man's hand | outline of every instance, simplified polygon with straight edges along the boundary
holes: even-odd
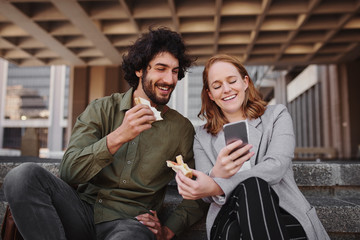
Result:
[[[157,240],[169,240],[173,238],[175,234],[167,227],[166,226],[162,226],[159,219],[158,220],[157,212],[152,210],[149,211],[153,214],[148,213],[139,215],[135,218],[150,229],[156,236]]]
[[[122,124],[114,131],[107,135],[107,146],[111,154],[114,154],[123,144],[132,140],[142,132],[146,130],[151,128],[151,122],[155,121],[156,119],[151,109],[147,106],[143,104],[138,104],[133,107],[126,112]]]

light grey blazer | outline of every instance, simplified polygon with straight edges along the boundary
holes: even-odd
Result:
[[[318,240],[330,239],[319,219],[314,208],[310,205],[297,186],[293,175],[292,162],[295,146],[295,139],[293,129],[292,119],[285,106],[280,104],[267,106],[265,113],[259,118],[248,121],[249,125],[249,143],[253,145],[251,151],[256,152],[250,160],[251,165],[251,169],[238,172],[233,176],[227,179],[221,178],[214,178],[217,184],[221,187],[226,196],[216,196],[204,198],[204,201],[211,203],[207,217],[206,225],[208,238],[210,237],[210,231],[214,221],[221,207],[226,201],[235,187],[241,182],[250,177],[257,177],[261,178],[270,184],[279,197],[279,202],[280,206],[292,215],[300,222],[306,233],[309,240]],[[224,134],[222,130],[215,136],[210,134],[201,126],[197,127],[194,142],[195,163],[196,169],[209,174],[216,161],[219,152],[225,145]]]

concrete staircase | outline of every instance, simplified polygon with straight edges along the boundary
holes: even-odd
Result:
[[[360,239],[360,161],[327,161],[323,162],[295,161],[293,164],[295,179],[298,185],[311,204],[316,207],[317,213],[332,240],[345,240]],[[30,157],[0,157],[0,184],[2,184],[4,178],[8,171],[17,166],[23,162],[36,162],[54,174],[58,173],[59,159],[42,159]],[[161,215],[163,218],[181,201],[181,197],[177,192],[176,184],[174,181],[169,184],[167,193],[164,204],[164,209]],[[206,239],[205,226],[205,217],[177,239],[186,240],[195,240]],[[0,218],[2,219],[5,210],[6,202],[3,196],[0,194]]]

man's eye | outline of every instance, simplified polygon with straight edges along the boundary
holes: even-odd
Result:
[[[165,71],[165,68],[157,68],[157,71]]]
[[[173,72],[172,70],[173,74],[178,74],[179,72],[179,70],[173,70]]]

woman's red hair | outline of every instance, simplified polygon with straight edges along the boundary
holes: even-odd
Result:
[[[208,94],[209,89],[208,80],[208,76],[209,70],[212,65],[217,62],[226,62],[231,64],[235,66],[238,71],[243,79],[248,75],[248,87],[245,92],[245,98],[242,107],[243,112],[246,118],[250,119],[254,119],[260,117],[265,111],[267,103],[263,101],[258,90],[255,87],[246,69],[237,58],[226,54],[222,54],[220,55],[216,55],[210,58],[205,65],[203,73],[203,86],[201,94],[202,105],[198,117],[202,119],[206,119],[205,129],[207,129],[207,132],[215,135],[222,130],[224,124],[229,122],[224,115],[222,111],[210,98]]]

